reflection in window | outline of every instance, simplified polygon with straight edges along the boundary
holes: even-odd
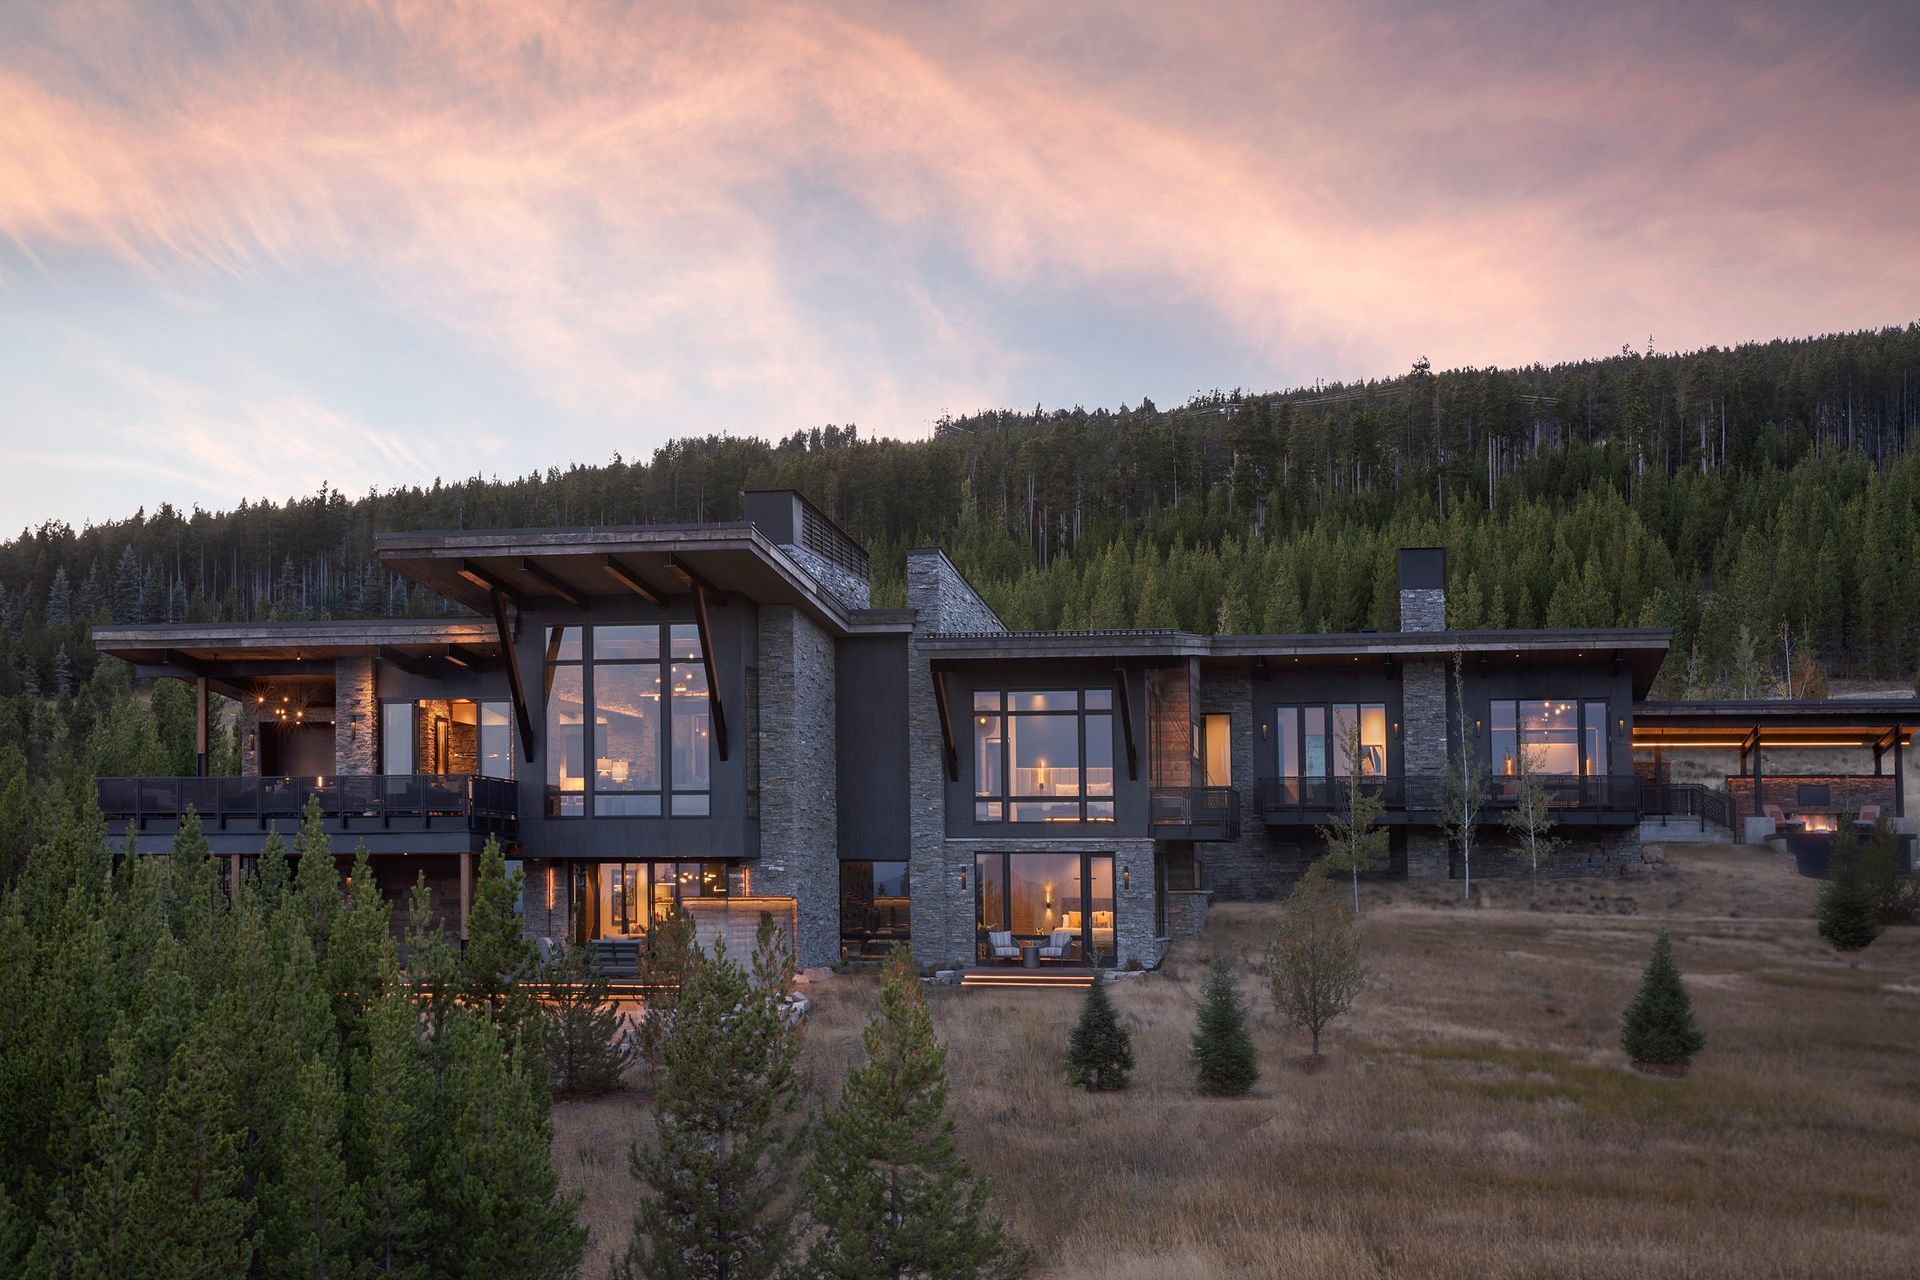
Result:
[[[1493,700],[1490,704],[1490,764],[1496,775],[1515,776],[1528,772],[1551,775],[1605,774],[1608,770],[1606,703],[1593,702],[1583,705],[1571,700],[1548,699],[1540,700]]]
[[[1115,819],[1113,691],[1109,689],[975,692],[972,703],[976,822],[1107,822]]]
[[[910,879],[907,861],[847,861],[840,863],[842,955],[884,955],[895,944],[909,940]]]
[[[577,816],[589,811],[603,817],[654,817],[670,810],[675,815],[705,816],[710,812],[712,734],[710,700],[697,625],[651,623],[548,628],[546,674],[548,734],[553,743],[547,768],[548,815]],[[591,706],[591,740],[583,740],[585,709]]]

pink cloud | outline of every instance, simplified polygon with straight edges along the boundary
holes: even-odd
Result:
[[[1014,395],[1026,352],[913,275],[917,248],[949,249],[1006,289],[1074,290],[1122,282],[1144,303],[1198,307],[1242,339],[1259,376],[1390,372],[1422,352],[1443,364],[1509,362],[1607,351],[1654,330],[1666,347],[1906,320],[1920,291],[1914,173],[1900,162],[1920,128],[1920,92],[1856,70],[1872,52],[1872,29],[1730,8],[1728,40],[1697,39],[1634,15],[1588,19],[1566,40],[1524,10],[1226,6],[928,8],[724,5],[704,10],[475,2],[341,5],[304,20],[221,10],[191,35],[146,4],[64,7],[0,66],[0,230],[31,256],[97,252],[163,282],[194,274],[314,270],[354,278],[373,298],[493,351],[574,410],[673,414],[700,393],[809,406],[808,415],[910,428],[940,410]],[[925,358],[899,368],[819,312],[809,285],[831,275],[891,280],[901,311]],[[828,187],[883,236],[792,235],[793,187]]]

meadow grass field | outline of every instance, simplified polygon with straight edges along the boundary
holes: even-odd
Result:
[[[1277,911],[1272,904],[1218,904],[1202,940],[1180,946],[1162,969],[1112,987],[1140,1063],[1129,1092],[1087,1096],[1064,1083],[1061,1060],[1077,992],[931,989],[935,1022],[946,1041],[961,1142],[977,1168],[993,1177],[1000,1211],[1032,1251],[1036,1277],[1153,1280],[1169,1277],[1786,1277],[1920,1275],[1920,929],[1891,929],[1862,954],[1839,956],[1818,939],[1811,918],[1815,890],[1781,854],[1722,846],[1670,846],[1666,869],[1634,879],[1544,882],[1536,902],[1522,879],[1480,881],[1471,907],[1458,902],[1459,886],[1363,886],[1369,984],[1356,1010],[1333,1029],[1323,1070],[1297,1070],[1306,1041],[1274,1020],[1265,988],[1263,951]],[[610,1098],[557,1109],[555,1155],[569,1184],[585,1190],[592,1276],[624,1242],[636,1189],[627,1172],[628,1143],[649,1140],[644,1087]],[[1619,1021],[1656,932],[1669,929],[1708,1045],[1686,1079],[1648,1078],[1628,1070],[1618,1046]],[[1196,1096],[1186,1054],[1205,960],[1220,952],[1235,959],[1253,1010],[1263,1075],[1252,1096],[1231,1101]],[[861,972],[813,981],[805,1051],[815,1092],[830,1098],[857,1047],[878,980]]]

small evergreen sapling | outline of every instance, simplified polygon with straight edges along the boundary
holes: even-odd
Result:
[[[1245,1004],[1228,959],[1219,956],[1212,962],[1201,1000],[1197,1029],[1193,1036],[1191,1053],[1200,1093],[1218,1096],[1236,1096],[1248,1093],[1259,1076],[1255,1048],[1247,1028]]]
[[[548,968],[550,979],[549,998],[544,1007],[546,1027],[544,1042],[551,1088],[556,1096],[602,1094],[621,1088],[625,1072],[638,1055],[630,1020],[610,997],[607,976],[594,961],[591,947],[575,946]]]
[[[806,1273],[821,1280],[889,1280],[895,1276],[966,1280],[1014,1280],[1025,1273],[1026,1253],[1011,1244],[989,1205],[990,1187],[973,1173],[958,1150],[947,1102],[946,1048],[935,1037],[930,1013],[906,948],[897,946],[887,961],[878,1008],[864,1031],[866,1061],[850,1070],[839,1099],[821,1119],[806,1180],[808,1211],[819,1229],[808,1250]]]
[[[1121,1023],[1105,983],[1097,979],[1088,989],[1080,1016],[1070,1033],[1067,1061],[1070,1082],[1091,1092],[1123,1090],[1127,1087],[1131,1070],[1135,1065],[1129,1033]]]
[[[1831,843],[1829,877],[1820,890],[1816,907],[1819,933],[1838,951],[1862,950],[1876,939],[1880,931],[1878,902],[1867,876],[1858,842],[1850,822],[1842,821]]]
[[[1704,1036],[1694,1020],[1690,1002],[1674,960],[1670,936],[1663,931],[1657,938],[1638,991],[1624,1014],[1622,1046],[1635,1068],[1681,1074],[1704,1045]]]

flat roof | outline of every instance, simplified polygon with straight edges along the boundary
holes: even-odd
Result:
[[[1578,660],[1605,655],[1629,665],[1637,697],[1645,696],[1670,646],[1671,632],[1665,629],[1566,629],[1562,630],[1366,632],[1209,636],[1173,630],[1096,630],[953,634],[920,638],[918,649],[942,660],[1167,659],[1198,658],[1220,664],[1252,665],[1258,661],[1377,657],[1381,659],[1444,656],[1457,652],[1487,657],[1507,655],[1524,662]]]
[[[382,564],[479,613],[490,610],[491,583],[499,583],[517,604],[559,604],[569,595],[579,598],[648,594],[660,598],[690,595],[698,582],[719,593],[737,594],[757,603],[796,605],[836,634],[855,634],[866,629],[789,554],[747,521],[701,524],[402,532],[376,534],[374,548]]]
[[[1634,739],[1642,745],[1740,747],[1758,730],[1763,745],[1872,746],[1896,734],[1904,743],[1920,725],[1920,698],[1811,699],[1646,701],[1635,706]],[[1769,740],[1769,730],[1788,737]]]
[[[167,663],[183,658],[199,662],[295,662],[365,654],[387,648],[410,654],[432,654],[453,645],[497,654],[497,636],[490,620],[458,619],[386,619],[114,625],[92,628],[91,639],[98,652],[138,663]]]

